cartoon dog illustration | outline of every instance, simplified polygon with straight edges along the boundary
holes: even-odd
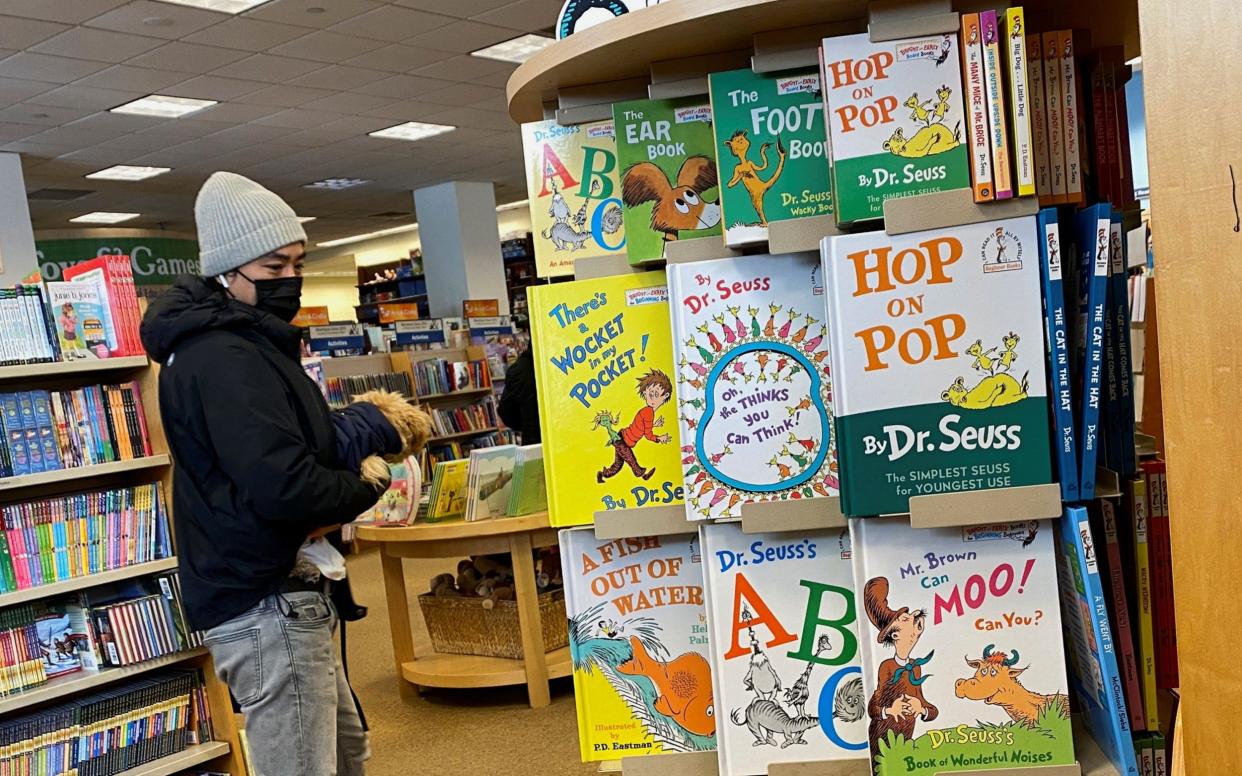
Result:
[[[902,128],[898,127],[890,138],[882,144],[882,148],[898,156],[909,158],[921,158],[951,150],[960,144],[959,134],[960,121],[958,127],[951,131],[944,124],[934,123],[917,130],[914,135],[907,139]]]
[[[680,231],[708,229],[720,224],[721,214],[719,203],[703,201],[702,193],[717,186],[718,182],[715,164],[707,156],[689,156],[680,167],[675,184],[670,183],[664,171],[652,162],[638,162],[625,169],[622,181],[622,198],[627,207],[636,207],[646,202],[655,202],[651,218],[651,229],[662,233],[665,242],[677,240]]]
[[[731,188],[740,182],[746,189],[752,204],[759,218],[760,225],[766,227],[768,223],[764,212],[763,199],[766,193],[771,189],[782,174],[786,158],[786,150],[780,137],[777,138],[778,164],[772,176],[766,182],[759,177],[758,173],[768,168],[767,149],[771,146],[771,142],[764,142],[760,147],[759,153],[762,164],[758,165],[748,159],[747,155],[750,148],[750,141],[745,130],[737,130],[729,139],[723,142],[737,160],[732,177],[727,186]]]

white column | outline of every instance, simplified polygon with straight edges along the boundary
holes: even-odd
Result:
[[[413,191],[431,315],[435,317],[461,316],[464,299],[499,299],[500,314],[509,314],[509,304],[498,231],[494,190],[491,183],[452,181]]]
[[[16,153],[0,153],[0,285],[12,286],[38,268],[33,234],[20,158]]]

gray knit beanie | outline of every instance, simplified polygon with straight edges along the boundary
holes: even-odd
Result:
[[[306,234],[293,209],[277,195],[246,177],[234,173],[221,171],[213,173],[202,186],[196,198],[195,209],[202,276],[209,277],[224,274],[286,245],[307,240]]]

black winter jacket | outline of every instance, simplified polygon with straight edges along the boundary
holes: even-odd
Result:
[[[505,383],[498,407],[498,413],[506,426],[521,433],[521,444],[526,445],[541,443],[541,436],[539,412],[533,361],[532,349],[528,346],[506,370]]]
[[[185,276],[150,305],[140,334],[148,353],[163,366],[159,380],[160,413],[174,460],[173,511],[181,578],[188,618],[195,629],[207,629],[237,616],[276,590],[292,569],[298,549],[312,529],[351,520],[377,502],[379,493],[346,468],[338,456],[338,430],[319,388],[299,365],[299,330],[269,314],[227,297],[221,288],[199,277]]]

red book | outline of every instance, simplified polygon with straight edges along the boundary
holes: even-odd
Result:
[[[1149,520],[1149,545],[1153,607],[1153,626],[1155,638],[1156,685],[1161,688],[1175,688],[1179,686],[1175,615],[1171,563],[1171,546],[1166,469],[1164,460],[1145,461],[1141,466],[1147,480],[1151,509]]]
[[[112,352],[111,356],[123,356],[131,354],[131,345],[128,334],[129,330],[127,311],[127,307],[122,300],[128,291],[122,280],[115,271],[111,256],[99,256],[95,258],[81,262],[65,269],[63,274],[64,280],[71,281],[79,278],[97,280],[106,293],[110,321],[115,339],[115,347]]]
[[[1130,620],[1129,605],[1122,563],[1122,554],[1117,523],[1116,506],[1109,499],[1099,499],[1099,505],[1103,521],[1107,553],[1107,563],[1113,608],[1115,636],[1113,642],[1117,649],[1118,665],[1121,675],[1131,730],[1141,730],[1146,725],[1142,713],[1142,701],[1137,658],[1135,652],[1135,640]]]

